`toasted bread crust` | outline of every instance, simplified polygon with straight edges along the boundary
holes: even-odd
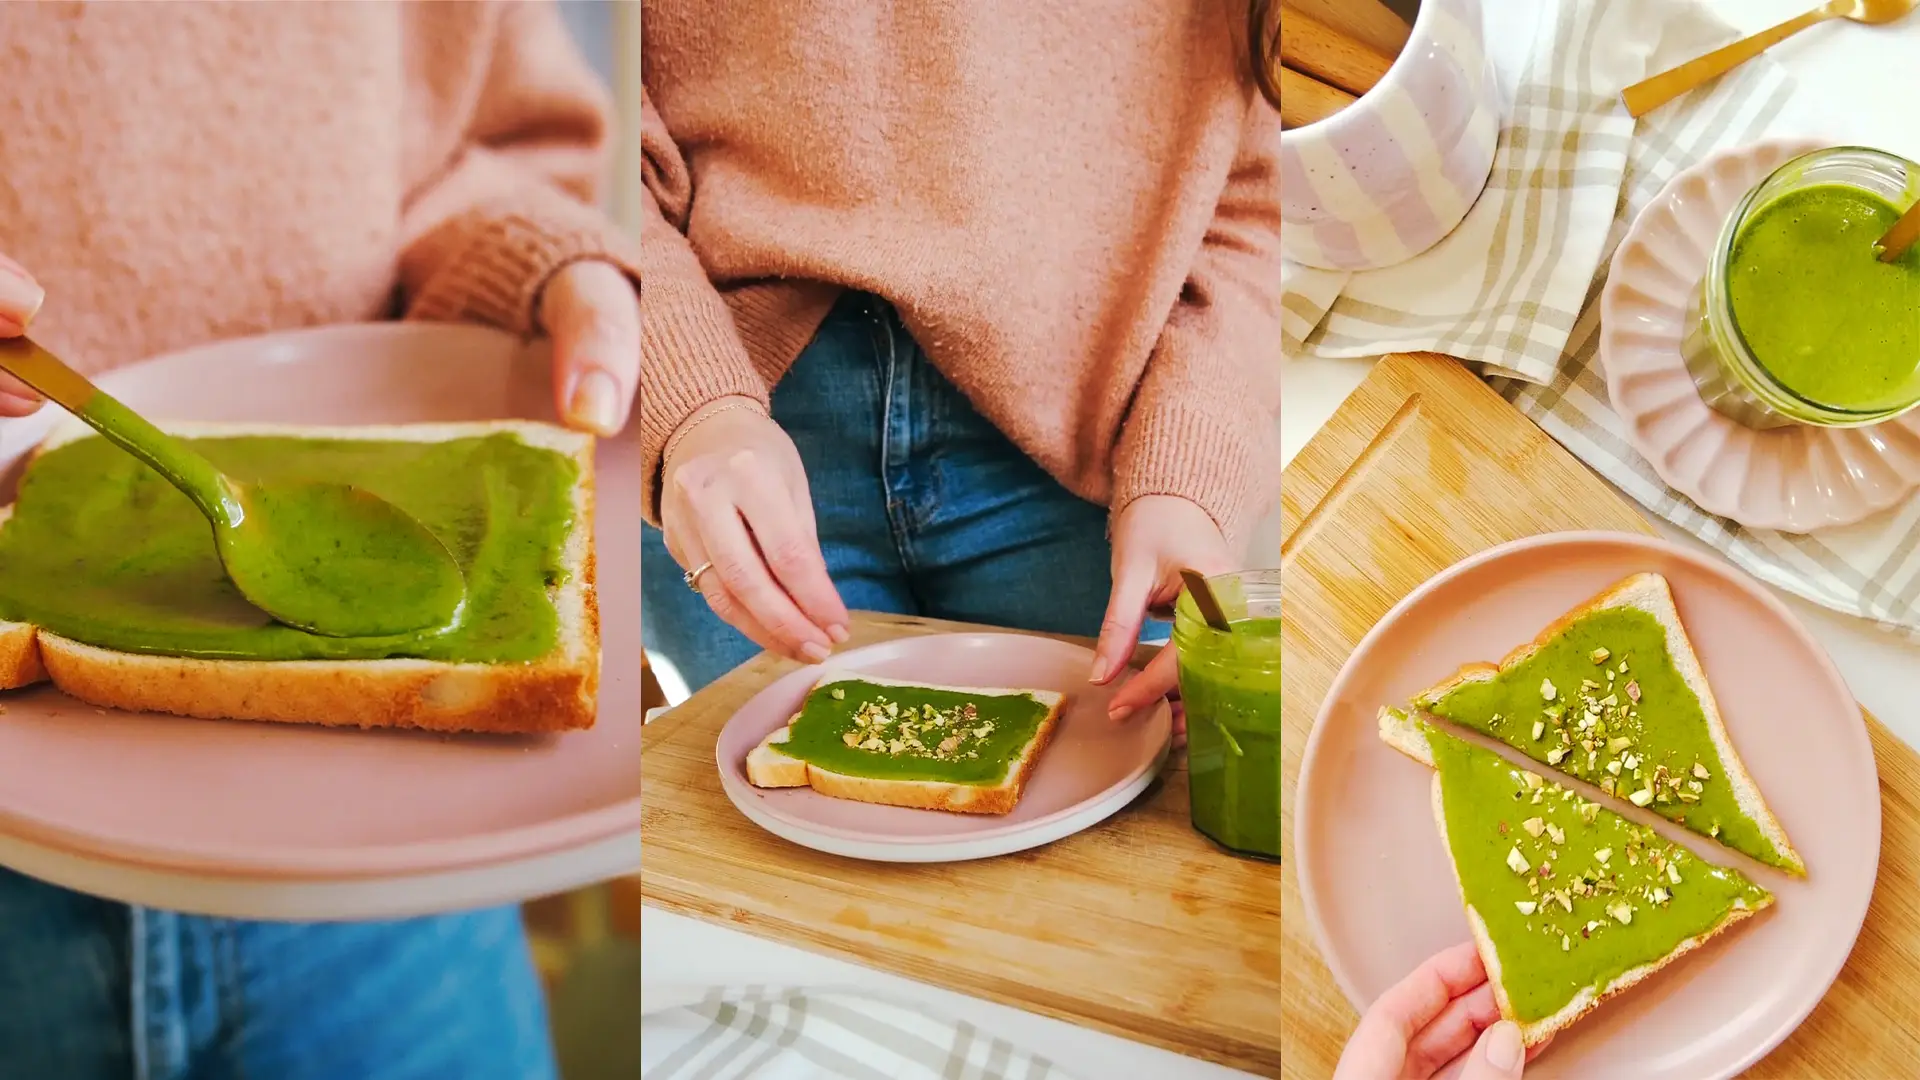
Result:
[[[1033,694],[1050,707],[1005,780],[991,786],[930,781],[893,780],[854,776],[804,763],[806,785],[823,795],[874,804],[962,813],[1001,815],[1014,810],[1041,755],[1049,745],[1066,699],[1059,692],[1012,689],[980,690],[958,687],[937,688],[983,694]],[[776,745],[784,740],[790,726],[775,730],[750,753],[747,760],[747,779],[757,787],[799,787]],[[851,673],[837,672],[822,676],[813,689],[849,679],[860,679],[888,685],[928,688],[934,684],[879,679]]]
[[[1657,617],[1668,635],[1667,647],[1673,662],[1701,704],[1710,737],[1741,810],[1754,820],[1785,863],[1778,868],[1803,879],[1807,873],[1804,861],[1792,844],[1784,826],[1770,808],[1735,747],[1664,575],[1643,571],[1626,577],[1559,617],[1528,642],[1512,650],[1497,665],[1480,662],[1465,664],[1453,675],[1414,696],[1413,706],[1427,710],[1462,684],[1487,680],[1522,662],[1589,614],[1612,607],[1631,606]]]
[[[575,493],[575,526],[566,544],[565,563],[577,569],[568,582],[552,590],[561,619],[560,642],[549,656],[524,664],[451,663],[408,659],[341,661],[258,661],[214,660],[125,653],[88,645],[20,624],[0,623],[0,689],[12,689],[49,677],[62,692],[95,706],[212,719],[247,720],[367,728],[406,728],[445,732],[537,734],[589,728],[595,724],[600,667],[600,643],[593,530],[594,495],[593,441],[548,425],[514,422],[345,428],[185,424],[163,426],[177,433],[199,435],[260,433],[349,438],[445,439],[510,430],[571,455],[581,470]],[[69,427],[57,428],[35,453],[85,435]]]

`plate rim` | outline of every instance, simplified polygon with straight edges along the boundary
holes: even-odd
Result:
[[[1321,888],[1304,853],[1312,847],[1303,810],[1314,796],[1311,765],[1318,759],[1330,714],[1357,667],[1356,658],[1368,658],[1391,627],[1451,581],[1494,563],[1542,548],[1609,545],[1685,562],[1757,600],[1811,654],[1829,682],[1841,691],[1860,721],[1846,726],[1847,738],[1855,742],[1876,782],[1871,823],[1873,867],[1856,917],[1850,916],[1845,948],[1818,981],[1819,992],[1793,1008],[1794,1016],[1763,1037],[1726,1070],[1715,1073],[1710,1080],[1726,1080],[1751,1067],[1788,1038],[1824,1000],[1850,958],[1876,890],[1880,865],[1884,808],[1878,795],[1878,765],[1860,706],[1828,653],[1780,599],[1738,568],[1658,536],[1614,530],[1568,530],[1531,535],[1502,543],[1465,557],[1433,574],[1390,608],[1357,643],[1329,685],[1328,692],[1317,709],[1297,773],[1294,803],[1294,865],[1301,902],[1318,956],[1349,1005],[1362,1015],[1370,1002],[1359,997],[1349,973],[1333,961],[1317,895]]]
[[[1802,135],[1782,135],[1717,150],[1674,174],[1634,217],[1608,261],[1608,279],[1601,293],[1595,352],[1607,390],[1608,405],[1625,424],[1627,441],[1665,483],[1707,513],[1753,528],[1803,534],[1822,528],[1850,526],[1896,506],[1920,490],[1920,476],[1909,483],[1905,490],[1879,496],[1853,485],[1847,489],[1858,499],[1859,512],[1840,512],[1832,498],[1820,499],[1804,510],[1798,501],[1784,506],[1777,516],[1743,509],[1733,494],[1731,503],[1702,492],[1696,480],[1674,475],[1667,456],[1651,453],[1638,418],[1620,406],[1624,374],[1610,360],[1620,348],[1616,340],[1621,322],[1622,294],[1635,275],[1622,272],[1626,252],[1646,246],[1657,216],[1681,214],[1675,205],[1683,186],[1703,179],[1724,162],[1739,160],[1764,161],[1777,155],[1780,159],[1763,169],[1763,176],[1796,157],[1827,147],[1844,144]],[[1847,433],[1810,428],[1829,437]],[[1898,424],[1908,420],[1903,416],[1886,422]],[[1711,422],[1718,422],[1719,415],[1709,410]]]
[[[104,840],[89,833],[55,824],[16,808],[0,806],[0,834],[73,856],[106,861],[136,869],[215,879],[301,881],[369,880],[408,874],[473,869],[578,849],[640,827],[641,795],[636,795],[585,812],[449,840],[419,840],[391,844],[302,848],[295,857],[252,851]],[[110,393],[121,380],[144,369],[210,353],[254,353],[258,363],[277,365],[304,362],[289,347],[331,337],[351,341],[371,337],[488,339],[521,355],[545,346],[495,328],[471,323],[445,323],[401,320],[333,323],[209,341],[158,354],[99,376],[97,382]],[[638,441],[636,423],[615,439],[598,441],[603,446]],[[607,659],[602,648],[603,685]]]
[[[1119,812],[1160,776],[1171,753],[1172,727],[1171,705],[1166,699],[1157,703],[1144,722],[1166,727],[1155,753],[1121,780],[1081,801],[1029,822],[1003,825],[967,835],[939,839],[891,837],[802,821],[772,806],[752,788],[742,789],[718,751],[721,741],[747,708],[775,688],[771,683],[747,699],[725,722],[715,740],[714,764],[724,792],[741,814],[764,830],[796,844],[837,855],[887,862],[936,862],[961,861],[1006,854],[1051,843],[1096,825]],[[775,683],[802,673],[816,673],[833,667],[861,670],[855,658],[897,647],[901,642],[956,638],[1041,640],[1084,655],[1090,663],[1095,653],[1087,647],[1044,634],[1006,630],[943,632],[877,642],[836,655],[828,664],[807,664],[781,676]]]

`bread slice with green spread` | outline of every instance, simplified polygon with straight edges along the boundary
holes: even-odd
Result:
[[[1645,808],[1769,866],[1805,877],[1806,867],[1736,750],[1664,577],[1652,572],[1628,577],[1569,612],[1497,664],[1473,664],[1413,698],[1412,707],[1500,740],[1528,757]]]
[[[954,687],[895,680],[842,671],[823,674],[789,723],[771,733],[749,753],[745,764],[749,782],[763,788],[808,787],[830,797],[910,808],[993,815],[1007,814],[1017,806],[1027,781],[1053,735],[1066,697],[1049,690]]]
[[[379,426],[305,427],[265,424],[179,423],[161,425],[172,434],[194,439],[310,440],[361,445],[335,448],[350,457],[370,442],[480,446],[479,440],[505,437],[491,448],[529,462],[562,462],[549,474],[566,487],[544,496],[561,535],[540,553],[549,562],[544,578],[521,584],[522,595],[536,598],[523,607],[540,624],[535,655],[478,660],[405,654],[360,658],[243,659],[220,655],[169,655],[164,644],[145,650],[102,646],[22,621],[0,621],[0,691],[49,680],[64,693],[95,706],[214,719],[252,720],[369,728],[396,727],[448,732],[546,733],[594,726],[600,669],[599,617],[595,587],[593,438],[531,420]],[[444,529],[463,535],[470,576],[490,538],[504,536],[514,514],[535,505],[498,470],[483,469],[455,479],[474,488],[476,509]],[[22,506],[33,497],[34,472],[57,450],[98,436],[76,421],[67,420],[36,449],[23,477],[21,502],[0,509],[0,552]],[[97,457],[130,499],[175,499],[154,474],[119,472],[127,467],[104,454]],[[301,633],[276,625],[255,613],[280,648],[300,645],[285,635]],[[126,546],[128,560],[157,557],[131,536]],[[0,566],[0,619],[6,615],[6,567]],[[208,579],[219,577],[217,565],[190,561]],[[198,603],[207,590],[225,588],[224,579],[192,593]],[[477,656],[502,650],[476,646]],[[99,586],[76,580],[74,590]],[[469,607],[477,603],[470,580]]]
[[[1535,1046],[1772,903],[1772,894],[1733,869],[1712,864],[1653,832],[1481,747],[1398,710],[1381,710],[1378,735],[1390,746],[1435,770],[1431,784],[1432,815],[1454,870],[1456,885],[1501,1015],[1520,1026],[1525,1044]]]

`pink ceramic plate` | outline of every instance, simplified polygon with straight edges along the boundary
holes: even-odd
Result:
[[[1778,600],[1728,566],[1657,539],[1610,533],[1569,533],[1530,538],[1482,553],[1441,573],[1405,598],[1362,641],[1330,688],[1305,749],[1297,789],[1296,863],[1306,913],[1333,976],[1356,1008],[1363,1008],[1433,953],[1470,938],[1454,879],[1430,813],[1430,771],[1379,742],[1375,715],[1472,661],[1497,660],[1571,607],[1632,572],[1655,571],[1667,576],[1739,752],[1809,866],[1809,878],[1796,881],[1660,821],[1659,830],[1707,858],[1738,866],[1776,894],[1775,906],[1592,1014],[1558,1037],[1526,1073],[1529,1080],[1559,1077],[1706,1080],[1737,1075],[1789,1035],[1820,1000],[1846,960],[1865,916],[1878,868],[1881,816],[1875,763],[1859,708],[1823,651]]]
[[[1118,684],[1096,688],[1086,680],[1094,657],[1089,649],[1052,639],[1015,634],[969,633],[907,638],[850,651],[832,660],[834,668],[946,685],[1060,690],[1068,696],[1065,710],[1014,811],[1004,816],[971,815],[880,806],[827,797],[806,789],[763,790],[751,786],[745,776],[745,755],[772,731],[788,722],[824,669],[813,665],[788,674],[755,696],[729,720],[718,739],[716,757],[724,790],[747,817],[785,839],[832,853],[882,861],[927,862],[987,857],[1042,845],[1091,826],[1120,810],[1151,783],[1165,758],[1171,735],[1171,709],[1163,702],[1148,715],[1114,723],[1105,710]]]
[[[1920,487],[1920,411],[1871,427],[1841,430],[1794,425],[1762,432],[1741,425],[1704,405],[1679,353],[1688,302],[1704,271],[1727,215],[1744,195],[1785,162],[1823,144],[1804,141],[1770,141],[1721,152],[1678,174],[1635,220],[1616,251],[1602,298],[1599,352],[1613,409],[1626,421],[1633,444],[1666,482],[1709,512],[1754,527],[1799,533],[1854,523],[1896,504]]]
[[[639,476],[635,436],[601,444],[597,458],[597,575],[604,657],[598,725],[590,731],[543,738],[477,738],[198,720],[97,710],[46,688],[0,695],[0,833],[93,859],[201,874],[335,879],[421,873],[529,858],[588,845],[639,828]],[[338,327],[227,342],[147,362],[100,380],[109,391],[158,418],[328,424],[523,418],[552,420],[551,378],[544,354],[493,330],[429,325],[367,325]],[[55,417],[0,422],[0,501],[10,500],[15,466]]]

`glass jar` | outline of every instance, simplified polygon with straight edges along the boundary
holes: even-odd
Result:
[[[1817,401],[1793,389],[1768,368],[1764,351],[1758,355],[1739,325],[1732,297],[1736,247],[1747,227],[1785,196],[1817,186],[1836,185],[1864,189],[1902,211],[1920,196],[1920,165],[1881,151],[1852,146],[1816,150],[1783,164],[1741,199],[1725,221],[1710,253],[1709,264],[1689,303],[1681,352],[1704,403],[1743,425],[1762,430],[1796,424],[1837,428],[1866,426],[1894,418],[1920,404],[1920,355],[1915,355],[1913,376],[1879,397],[1854,404]],[[1871,241],[1863,239],[1862,259],[1872,259]],[[1837,350],[1831,360],[1844,363],[1845,354]]]
[[[1172,642],[1177,652],[1180,693],[1186,716],[1191,819],[1196,830],[1238,855],[1276,860],[1281,857],[1281,697],[1280,570],[1248,570],[1207,579],[1233,630],[1217,631],[1205,622],[1188,591],[1176,603]]]

